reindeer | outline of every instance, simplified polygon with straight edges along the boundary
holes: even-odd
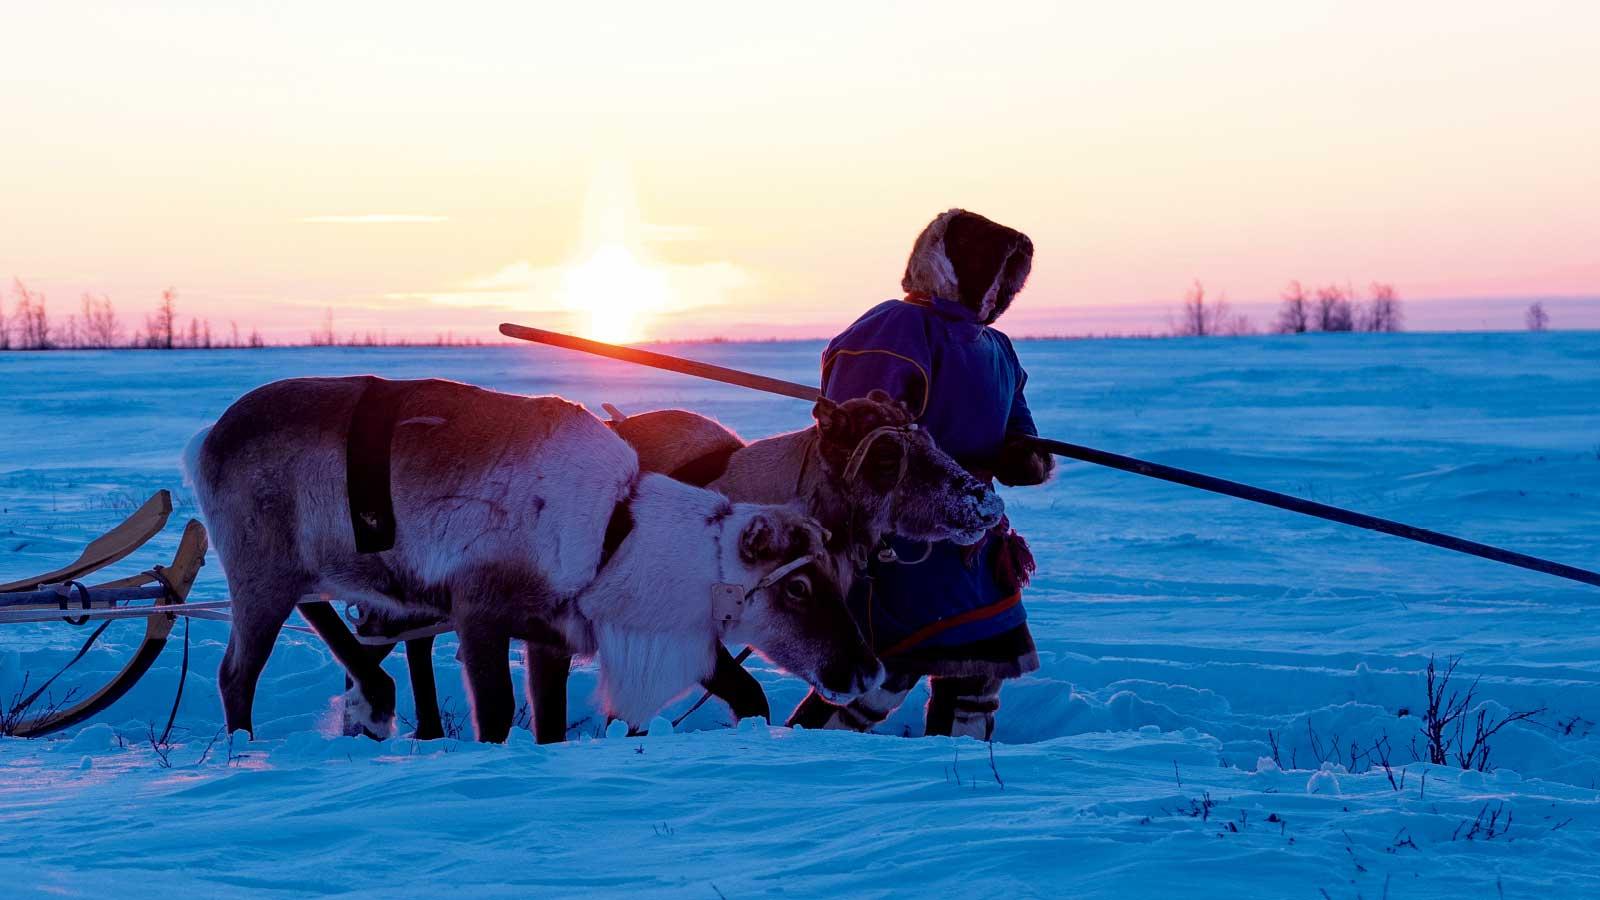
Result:
[[[1004,504],[988,483],[972,476],[915,426],[910,408],[879,390],[839,404],[824,398],[813,406],[813,426],[749,443],[710,418],[684,410],[663,410],[627,416],[610,406],[611,426],[637,453],[641,469],[710,488],[738,502],[799,503],[830,534],[825,544],[846,590],[887,534],[915,540],[975,543],[1001,520]],[[543,686],[531,705],[533,732],[540,743],[564,741],[567,729],[566,686],[572,654],[548,642],[527,655],[530,679]],[[719,644],[714,678],[706,685],[729,702],[736,717],[770,716],[764,693]],[[406,640],[420,737],[441,736],[431,670],[431,637]],[[365,609],[356,630],[371,639],[412,629],[439,630],[448,626],[437,613],[398,618],[380,609]],[[364,677],[355,679],[348,708],[393,707],[394,682],[373,661],[362,660]],[[311,604],[301,610],[331,642],[342,641],[345,654],[354,658],[365,651],[329,606]],[[847,642],[854,629],[840,634]]]
[[[478,739],[503,742],[513,721],[509,641],[521,639],[531,655],[557,652],[596,656],[606,712],[637,726],[675,696],[711,674],[721,640],[747,640],[779,665],[845,700],[876,687],[884,673],[845,609],[840,576],[817,522],[790,507],[743,503],[639,469],[636,452],[583,408],[554,397],[520,398],[447,381],[389,382],[374,377],[282,380],[250,392],[189,443],[186,465],[234,595],[234,624],[218,678],[228,729],[252,731],[253,694],[278,632],[302,597],[354,599],[390,616],[444,616],[456,631]],[[374,553],[358,552],[346,464],[353,419],[369,391],[379,391],[395,405],[388,474],[393,547]],[[340,640],[328,640],[355,683],[351,699],[364,730],[379,738],[393,731],[393,683],[366,657],[340,652]],[[537,706],[554,686],[538,682],[530,665],[529,695]],[[310,620],[326,638],[326,621]]]
[[[846,594],[855,576],[865,571],[870,554],[889,552],[883,538],[892,534],[913,540],[975,543],[1002,520],[1004,504],[988,483],[972,476],[915,426],[909,407],[880,390],[840,404],[821,397],[813,407],[814,426],[747,444],[715,420],[685,410],[665,410],[627,416],[610,406],[611,426],[638,452],[642,468],[715,490],[738,502],[798,503],[830,533],[826,546],[844,577]],[[771,715],[762,687],[719,645],[716,670],[704,685],[728,703],[737,718]],[[565,684],[571,657],[547,651],[528,663],[539,668],[543,681]],[[540,742],[565,726],[565,706],[533,712]],[[845,641],[858,632],[853,629],[841,636]]]

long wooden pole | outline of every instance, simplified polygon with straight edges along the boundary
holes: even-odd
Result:
[[[1033,437],[1035,446],[1052,454],[1282,509],[1355,527],[1378,532],[1599,587],[1600,573],[1442,533],[1356,512],[1233,481],[1066,442]],[[817,387],[747,373],[724,367],[640,349],[594,341],[557,332],[513,324],[501,324],[500,332],[509,337],[573,350],[810,401],[821,396]]]

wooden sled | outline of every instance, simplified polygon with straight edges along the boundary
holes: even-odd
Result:
[[[184,603],[204,562],[208,542],[204,528],[197,520],[189,520],[170,566],[156,566],[139,574],[91,586],[83,585],[80,579],[129,556],[164,528],[172,510],[170,493],[162,489],[122,523],[88,545],[74,563],[49,573],[0,585],[0,623],[61,620],[80,625],[91,619],[143,618],[147,626],[144,637],[136,653],[110,681],[79,702],[12,723],[9,732],[19,737],[37,737],[78,724],[111,706],[134,686],[161,654],[178,614],[156,610]],[[110,623],[106,621],[99,626],[73,660],[81,657]],[[49,686],[54,676],[18,705],[25,708]],[[148,605],[133,605],[148,600]]]

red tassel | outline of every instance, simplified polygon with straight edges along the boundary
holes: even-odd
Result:
[[[991,533],[990,538],[1000,540],[1001,544],[997,550],[994,573],[996,581],[1003,593],[1010,594],[1019,592],[1031,582],[1031,576],[1036,572],[1036,561],[1025,539],[1011,527],[1008,518],[1004,517]]]

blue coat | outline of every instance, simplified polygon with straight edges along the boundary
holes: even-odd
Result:
[[[970,470],[984,470],[998,453],[1008,433],[1038,434],[1023,394],[1027,378],[1008,336],[982,323],[973,311],[957,302],[935,299],[928,301],[887,300],[866,313],[828,344],[822,359],[822,390],[826,397],[839,403],[881,389],[906,402],[938,446]],[[851,606],[870,642],[885,655],[954,647],[990,639],[1024,625],[1026,618],[1018,596],[1005,596],[993,573],[999,541],[990,536],[969,565],[970,550],[945,541],[934,545],[927,560],[919,565],[874,562],[868,588],[852,592]],[[903,559],[916,560],[924,553],[925,544],[895,540],[896,553]]]

